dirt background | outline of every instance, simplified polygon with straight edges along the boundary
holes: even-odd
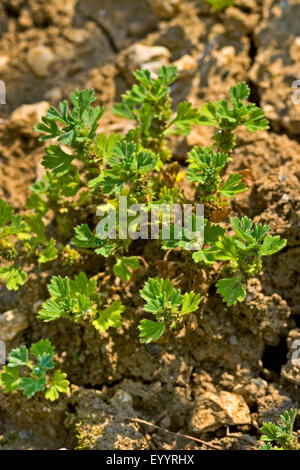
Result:
[[[259,427],[265,419],[276,420],[286,408],[299,406],[300,370],[291,362],[294,340],[300,340],[299,274],[300,224],[300,104],[292,103],[292,82],[300,77],[300,0],[236,0],[236,7],[217,15],[205,2],[198,0],[167,0],[163,2],[140,0],[2,0],[0,7],[0,79],[6,83],[7,104],[0,105],[0,196],[12,202],[17,209],[22,208],[30,184],[41,175],[40,162],[44,149],[31,127],[49,103],[56,105],[76,88],[94,87],[99,104],[110,107],[133,81],[130,72],[136,67],[177,61],[181,73],[172,90],[175,103],[186,98],[199,108],[204,102],[225,97],[231,84],[244,80],[251,86],[251,99],[264,109],[271,125],[271,130],[254,135],[240,131],[230,170],[251,170],[251,190],[235,199],[232,211],[234,215],[245,215],[271,225],[271,231],[288,239],[287,248],[266,260],[258,279],[250,281],[245,302],[229,309],[222,303],[211,280],[216,273],[203,271],[189,260],[163,259],[165,254],[150,243],[139,248],[152,274],[167,275],[181,288],[201,290],[206,295],[192,329],[188,326],[163,342],[146,346],[139,343],[136,327],[143,315],[141,299],[135,294],[146,278],[146,269],[141,268],[133,283],[122,288],[117,285],[111,286],[127,307],[123,328],[100,335],[91,327],[85,328],[62,321],[47,325],[35,319],[39,304],[47,297],[46,285],[49,274],[39,270],[31,274],[28,283],[15,294],[0,287],[0,337],[7,326],[7,318],[13,318],[8,344],[10,348],[48,336],[56,347],[58,361],[73,385],[71,394],[52,404],[38,396],[29,401],[17,393],[7,396],[0,392],[0,449],[55,449],[59,448],[122,449],[206,449],[201,445],[136,422],[134,418],[144,419],[172,432],[183,432],[227,449],[254,449],[258,447]],[[174,141],[174,159],[184,165],[187,152],[194,144],[209,144],[210,130],[197,127],[187,139]],[[112,116],[108,110],[102,121],[101,130],[125,132],[129,123]],[[100,263],[86,268],[91,275],[103,269]],[[52,274],[65,274],[59,266],[54,266]],[[35,69],[42,47],[43,64]],[[141,49],[139,44],[166,49]],[[110,283],[103,273],[103,288]]]

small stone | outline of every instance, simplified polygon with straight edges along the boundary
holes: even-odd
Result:
[[[29,50],[27,57],[27,61],[33,72],[39,77],[44,77],[48,75],[49,69],[55,58],[53,53],[51,49],[45,46],[38,46]]]
[[[10,310],[0,315],[0,340],[6,342],[10,341],[14,339],[18,333],[24,330],[28,327],[28,322],[26,316],[16,311]]]
[[[233,46],[227,46],[218,51],[215,52],[216,58],[219,66],[229,65],[231,63],[235,56],[235,50]]]
[[[34,104],[23,105],[15,109],[10,118],[11,122],[18,125],[25,123],[31,123],[31,122],[35,123],[41,120],[41,118],[46,112],[49,108],[50,104],[46,101],[42,101]]]
[[[194,75],[195,71],[196,73],[198,62],[197,64],[197,59],[187,54],[183,56],[172,65],[176,66],[180,76]]]
[[[155,13],[162,19],[170,19],[172,18],[179,12],[181,0],[151,0],[151,5]]]
[[[210,431],[213,431],[223,426],[242,425],[250,424],[251,422],[250,411],[245,401],[241,396],[226,391],[222,391],[219,393],[206,392],[199,397],[193,410],[189,424],[190,430],[198,433]]]
[[[2,55],[4,56],[0,56],[0,70],[6,69],[5,68],[9,62],[9,58],[10,57]]]
[[[121,58],[121,66],[124,71],[128,76],[128,80],[135,81],[133,74],[134,71],[138,69],[146,69],[150,70],[152,78],[157,78],[158,70],[164,65],[168,65],[171,54],[167,48],[160,46],[149,46],[141,44],[134,44],[125,50]]]
[[[53,88],[52,88],[45,93],[45,98],[51,102],[53,102],[60,101],[62,97],[63,94],[61,88],[59,87],[55,87]]]

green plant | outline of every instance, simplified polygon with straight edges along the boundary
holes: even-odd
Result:
[[[69,389],[69,383],[66,379],[66,374],[57,369],[50,376],[49,371],[54,369],[53,354],[54,356],[54,348],[49,340],[45,339],[33,344],[29,350],[23,345],[16,349],[13,349],[8,356],[8,363],[3,369],[0,376],[0,384],[6,393],[10,393],[17,390],[22,390],[24,395],[28,398],[32,398],[37,392],[44,391],[45,398],[54,401],[59,398],[59,393],[68,393]]]
[[[206,0],[206,2],[213,6],[215,9],[221,11],[231,6],[234,6],[235,0]]]
[[[182,323],[184,316],[197,310],[199,304],[202,299],[201,295],[193,292],[186,293],[182,296],[180,289],[175,289],[171,282],[167,279],[162,279],[158,278],[149,278],[144,287],[140,292],[141,297],[146,301],[144,310],[155,315],[157,321],[145,319],[141,321],[139,326],[142,342],[148,343],[158,339],[165,331],[166,327],[175,328]]]
[[[291,409],[284,412],[284,414],[280,416],[282,423],[276,424],[269,422],[264,422],[260,430],[261,430],[262,435],[260,439],[265,443],[259,450],[300,450],[300,445],[298,439],[293,431],[295,421],[297,414],[297,410]]]
[[[22,266],[32,260],[40,265],[56,259],[57,255],[56,244],[54,239],[47,240],[45,233],[45,226],[40,215],[28,214],[23,216],[19,215],[14,215],[14,208],[2,199],[0,199],[0,257],[10,264],[0,267],[0,277],[5,283],[9,290],[16,290],[25,283],[28,274],[23,270]]]
[[[56,110],[52,106],[35,128],[41,133],[41,141],[52,143],[46,148],[42,163],[45,169],[42,179],[33,184],[22,215],[14,215],[12,207],[0,199],[0,253],[6,264],[0,268],[0,277],[6,281],[7,287],[16,289],[25,282],[30,266],[52,262],[51,269],[52,277],[48,286],[50,297],[43,304],[38,314],[40,321],[49,322],[63,318],[84,325],[91,324],[101,333],[122,325],[123,303],[115,297],[116,291],[124,293],[134,276],[145,276],[145,284],[140,296],[146,301],[144,311],[154,315],[155,321],[145,318],[139,323],[140,337],[143,342],[155,341],[165,332],[173,330],[183,324],[187,315],[196,311],[202,298],[201,287],[184,293],[174,287],[170,279],[147,277],[148,262],[140,254],[121,220],[125,215],[131,229],[142,239],[143,217],[166,204],[175,204],[181,208],[185,204],[204,204],[204,216],[190,215],[191,228],[179,226],[173,214],[169,235],[162,241],[156,240],[155,246],[168,251],[167,255],[194,271],[207,270],[215,264],[213,275],[218,292],[229,307],[245,298],[247,280],[258,274],[262,266],[262,257],[276,253],[285,246],[286,240],[268,234],[270,226],[255,225],[246,217],[230,219],[232,227],[225,222],[231,210],[230,200],[248,189],[242,174],[228,172],[228,164],[234,156],[233,150],[236,144],[235,131],[240,126],[244,126],[251,132],[267,129],[268,124],[261,109],[249,101],[250,89],[244,82],[230,88],[230,101],[223,100],[205,104],[199,112],[188,102],[180,103],[174,113],[169,86],[177,79],[176,67],[170,66],[160,68],[157,78],[153,79],[148,69],[136,71],[137,84],[123,96],[123,101],[114,106],[113,113],[134,121],[134,127],[124,136],[116,134],[105,135],[98,127],[104,108],[95,105],[94,90],[77,91],[69,97],[71,102],[63,101]],[[212,145],[204,148],[196,146],[188,154],[186,171],[175,162],[168,162],[172,156],[167,135],[189,135],[192,125],[212,126],[216,129]],[[130,204],[139,204],[143,209],[138,217],[131,207],[119,205],[123,195]],[[192,194],[188,200],[181,186],[185,178],[192,187]],[[164,229],[163,208],[159,215],[161,233]],[[143,228],[148,233],[149,225],[148,220]],[[233,235],[227,231],[234,229]]]
[[[115,105],[112,110],[115,115],[135,121],[136,127],[127,134],[126,138],[133,141],[145,148],[150,149],[159,155],[162,160],[168,159],[171,155],[165,140],[165,136],[170,134],[177,135],[188,135],[191,130],[191,126],[198,123],[199,113],[189,102],[181,102],[174,117],[171,107],[172,103],[169,86],[175,81],[178,75],[176,67],[172,66],[163,66],[159,71],[157,79],[152,79],[149,70],[138,70],[134,73],[138,83],[133,86],[132,90],[128,91],[122,96],[123,102]]]
[[[48,290],[50,294],[50,299],[45,302],[39,312],[38,317],[45,322],[48,322],[63,318],[76,322],[81,322],[90,321],[96,329],[103,332],[110,327],[116,327],[121,326],[121,315],[125,308],[117,301],[112,302],[105,310],[99,310],[102,303],[102,298],[101,294],[96,292],[97,279],[88,279],[84,272],[80,272],[72,281],[67,277],[63,278],[59,276],[52,277],[50,284],[48,286]]]
[[[269,129],[268,121],[264,117],[264,112],[254,104],[246,101],[250,94],[250,90],[246,83],[242,82],[230,88],[230,103],[226,100],[220,100],[214,103],[210,102],[205,104],[200,111],[200,115],[199,124],[216,127],[217,131],[213,137],[214,143],[217,148],[224,152],[229,152],[235,147],[235,137],[234,130],[240,126],[245,126],[250,132],[255,133],[259,130]]]

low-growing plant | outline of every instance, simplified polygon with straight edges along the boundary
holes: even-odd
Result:
[[[139,70],[135,74],[138,83],[122,97],[123,101],[113,107],[113,114],[133,120],[134,126],[125,136],[115,134],[105,135],[99,128],[99,121],[105,109],[95,105],[95,96],[93,90],[76,91],[56,109],[52,106],[35,128],[41,133],[41,141],[52,143],[46,147],[42,163],[45,169],[43,177],[32,185],[25,209],[16,216],[12,207],[0,199],[0,254],[5,263],[0,267],[0,277],[10,289],[18,289],[26,280],[27,274],[37,265],[48,263],[52,276],[48,283],[49,299],[44,301],[38,315],[39,320],[46,322],[63,319],[86,325],[90,323],[101,333],[111,328],[121,327],[124,308],[122,296],[116,297],[120,284],[125,282],[124,293],[135,275],[142,275],[141,260],[144,273],[150,265],[135,250],[134,240],[142,237],[142,216],[136,217],[132,204],[143,206],[143,216],[165,204],[174,204],[181,207],[185,204],[203,204],[204,217],[192,212],[189,217],[192,229],[178,225],[178,221],[173,216],[169,234],[160,241],[156,238],[156,246],[168,251],[168,256],[178,256],[194,270],[209,269],[213,265],[219,268],[219,274],[215,275],[217,291],[229,307],[245,298],[247,280],[261,272],[263,257],[277,252],[285,246],[286,240],[269,234],[270,226],[255,225],[248,217],[230,217],[231,227],[226,221],[231,211],[230,200],[248,189],[242,174],[238,172],[228,173],[228,164],[234,157],[233,150],[236,144],[235,130],[242,125],[254,133],[269,127],[263,111],[254,104],[249,102],[250,89],[244,82],[229,88],[230,99],[205,104],[199,111],[187,102],[180,103],[174,112],[169,86],[177,79],[177,68],[170,66],[160,68],[157,77],[153,78],[148,70]],[[197,313],[203,293],[200,285],[189,293],[174,287],[169,278],[147,277],[140,295],[145,300],[144,311],[156,319],[143,318],[139,325],[141,341],[147,343],[158,340],[165,332],[170,332],[184,324],[187,315]],[[196,125],[212,126],[215,130],[212,145],[207,147],[195,146],[187,156],[187,168],[182,168],[175,162],[169,162],[172,156],[168,135],[187,136]],[[188,200],[182,188],[185,181],[192,187],[192,195]],[[124,209],[120,206],[121,197],[126,197],[131,206]],[[120,219],[125,216],[129,223],[125,230]],[[163,214],[160,213],[160,232],[163,233]],[[40,386],[47,379],[38,377]],[[129,236],[131,228],[137,236]],[[4,376],[11,367],[7,365]]]
[[[297,410],[291,409],[284,412],[284,414],[280,416],[282,422],[278,424],[275,424],[271,422],[264,422],[260,430],[262,434],[260,440],[264,442],[263,446],[258,450],[300,450],[300,446],[299,441],[293,430],[295,421],[297,414]]]
[[[151,313],[155,316],[157,321],[153,321],[146,319],[142,320],[139,326],[142,342],[147,343],[159,339],[167,327],[171,328],[175,328],[182,323],[184,316],[197,310],[199,304],[202,299],[201,295],[193,292],[186,293],[182,296],[180,289],[175,289],[173,285],[168,279],[150,278],[145,284],[144,288],[140,292],[141,296],[146,302],[144,310]]]
[[[67,374],[63,373],[60,369],[56,369],[50,376],[50,371],[54,370],[53,354],[54,356],[54,348],[49,340],[46,339],[32,345],[29,350],[26,346],[22,345],[18,348],[11,351],[8,356],[8,363],[3,369],[0,376],[0,383],[7,394],[20,389],[27,398],[32,398],[38,392],[44,391],[45,398],[54,401],[59,398],[59,393],[68,393],[69,389],[69,382],[66,378]]]

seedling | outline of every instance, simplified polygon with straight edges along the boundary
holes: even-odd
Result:
[[[264,422],[261,428],[262,435],[260,439],[265,444],[258,450],[300,450],[300,445],[298,439],[293,431],[295,421],[297,414],[297,410],[291,409],[280,416],[282,423],[276,424],[269,422]]]
[[[102,303],[102,298],[101,294],[96,292],[96,279],[88,279],[85,273],[81,272],[72,280],[67,277],[56,276],[52,278],[48,288],[50,295],[50,299],[45,302],[37,316],[45,322],[50,322],[58,319],[63,318],[76,322],[91,322],[95,328],[102,332],[111,327],[116,327],[121,326],[121,314],[125,309],[119,301],[114,301],[106,309],[100,310]]]
[[[123,102],[115,105],[112,110],[115,115],[135,121],[136,125],[136,129],[129,131],[126,137],[130,142],[131,140],[145,148],[154,151],[163,160],[168,159],[171,155],[165,140],[165,136],[169,134],[178,135],[189,135],[192,125],[197,124],[199,117],[199,112],[192,107],[191,103],[185,102],[180,103],[174,116],[171,108],[172,102],[170,95],[170,86],[176,79],[178,75],[176,67],[172,66],[163,66],[159,71],[157,80],[152,78],[149,70],[137,70],[134,74],[138,82],[132,89],[122,96]]]
[[[17,390],[21,390],[28,399],[32,398],[37,392],[44,391],[44,397],[52,402],[59,398],[59,393],[68,393],[69,389],[69,381],[65,378],[68,376],[59,369],[55,370],[51,376],[49,371],[54,370],[53,354],[54,356],[54,348],[49,340],[45,339],[33,344],[29,350],[23,345],[16,349],[13,349],[8,356],[8,363],[3,369],[0,376],[0,384],[6,393],[10,393]]]
[[[230,102],[224,100],[220,100],[214,103],[210,102],[205,104],[200,111],[201,116],[198,124],[216,127],[217,131],[213,137],[215,146],[222,152],[231,152],[236,143],[234,131],[240,126],[245,126],[250,132],[255,133],[259,130],[264,130],[269,128],[268,122],[264,116],[264,111],[252,103],[246,101],[250,94],[250,88],[243,82],[230,88]]]
[[[140,292],[141,296],[146,302],[144,310],[155,315],[157,321],[145,319],[140,322],[140,336],[143,343],[148,343],[159,339],[165,331],[167,327],[171,328],[175,328],[181,324],[186,315],[197,310],[199,304],[202,299],[201,294],[196,294],[192,291],[182,295],[180,289],[175,289],[171,282],[167,279],[162,279],[158,278],[149,278],[144,287]]]

